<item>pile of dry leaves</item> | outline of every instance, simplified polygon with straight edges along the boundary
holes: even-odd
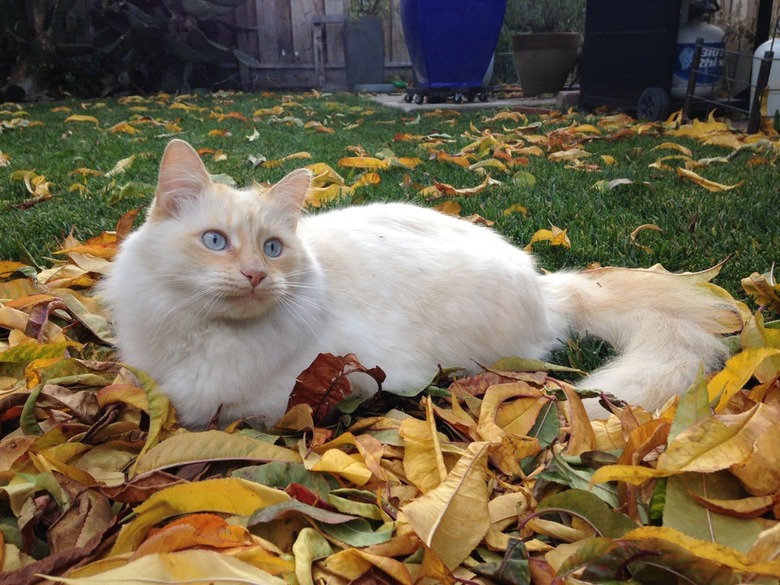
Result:
[[[81,244],[70,237],[61,250],[62,261],[46,270],[0,261],[0,580],[4,583],[327,583],[711,583],[776,582],[780,573],[780,330],[743,306],[745,329],[733,342],[738,350],[717,375],[700,381],[655,416],[631,405],[604,421],[588,421],[578,395],[542,364],[506,358],[477,376],[443,383],[448,373],[413,400],[383,397],[351,414],[327,418],[330,405],[348,392],[348,372],[363,368],[350,356],[321,356],[300,381],[286,417],[272,432],[260,432],[238,423],[227,429],[192,433],[178,426],[169,402],[148,376],[118,364],[111,353],[111,326],[90,293],[133,221],[128,215],[115,231]],[[771,275],[753,274],[742,283],[761,306],[780,308],[780,289]]]

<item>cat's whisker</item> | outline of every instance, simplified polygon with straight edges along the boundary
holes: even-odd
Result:
[[[280,297],[280,303],[287,313],[291,315],[295,320],[304,325],[311,331],[315,339],[317,339],[318,343],[322,344],[324,340],[322,338],[319,331],[315,329],[311,322],[304,317],[299,311],[294,302],[290,298]],[[297,299],[295,300],[299,301],[302,299]]]

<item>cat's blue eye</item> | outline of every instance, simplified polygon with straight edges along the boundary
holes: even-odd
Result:
[[[270,238],[264,243],[263,247],[263,251],[266,256],[273,258],[280,256],[283,248],[282,243],[279,239],[275,238]]]
[[[211,230],[204,232],[201,239],[206,248],[215,251],[222,251],[228,248],[228,240],[226,236],[220,232],[215,230]]]

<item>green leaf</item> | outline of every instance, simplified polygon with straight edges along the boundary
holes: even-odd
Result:
[[[49,343],[24,342],[0,352],[0,362],[11,363],[28,363],[38,359],[48,359],[66,356],[66,352],[69,347],[78,347],[80,344],[70,341]]]
[[[601,484],[591,485],[592,470],[587,471],[576,469],[569,464],[561,455],[553,451],[551,460],[546,470],[540,474],[540,478],[574,488],[589,491],[614,509],[619,508],[621,504],[616,488],[606,484]]]
[[[376,504],[376,494],[363,490],[345,488],[334,490],[327,496],[327,501],[338,510],[344,513],[359,516],[371,520],[383,521],[384,517],[380,509]]]
[[[681,396],[668,437],[669,444],[682,432],[697,423],[711,416],[711,410],[709,404],[707,385],[707,380],[704,376],[703,370],[700,370],[696,380],[686,393]]]
[[[306,516],[308,518],[327,524],[341,524],[355,520],[354,516],[331,511],[306,504],[297,500],[289,500],[262,509],[253,514],[247,522],[247,526],[252,526],[275,521],[292,515],[299,514]]]
[[[308,471],[302,463],[277,461],[272,461],[262,465],[250,466],[235,470],[230,475],[272,487],[283,489],[292,484],[299,484],[309,489],[323,500],[327,500],[329,493],[338,486],[338,482],[327,474]]]
[[[363,547],[387,542],[391,539],[395,526],[392,522],[387,523],[374,530],[369,522],[362,518],[358,518],[349,522],[338,524],[322,524],[319,526],[322,531],[339,541],[354,547]]]
[[[591,524],[604,536],[618,538],[627,532],[637,527],[637,524],[624,514],[614,511],[598,497],[592,493],[579,489],[572,489],[563,491],[546,498],[539,502],[537,510],[552,509],[559,511],[570,512],[583,518]]]
[[[502,562],[489,561],[478,564],[472,568],[476,573],[490,578],[496,582],[507,585],[529,585],[531,582],[531,574],[525,546],[521,540],[511,538]]]
[[[726,471],[706,474],[700,473],[685,473],[667,478],[667,484],[663,526],[675,529],[694,538],[724,545],[739,551],[746,553],[755,542],[762,529],[762,522],[757,519],[745,519],[719,514],[704,507],[689,494],[695,494],[709,498],[726,500],[739,498],[744,496],[740,483],[735,477]]]

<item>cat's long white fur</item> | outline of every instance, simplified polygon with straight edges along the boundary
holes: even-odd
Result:
[[[223,422],[246,416],[268,425],[280,419],[297,376],[321,353],[354,353],[365,366],[380,366],[387,374],[384,390],[407,394],[422,387],[442,365],[474,369],[508,355],[543,359],[574,330],[604,338],[620,352],[618,357],[583,380],[580,387],[599,389],[652,410],[689,387],[700,368],[713,369],[728,353],[718,334],[739,323],[729,302],[684,278],[657,272],[613,269],[540,275],[531,256],[490,230],[424,208],[397,203],[371,205],[297,217],[310,176],[305,171],[293,173],[267,192],[239,190],[211,183],[197,154],[185,142],[173,141],[164,155],[157,195],[146,223],[126,240],[101,291],[115,319],[121,359],[152,374],[172,400],[182,423],[196,428],[208,423],[221,405]],[[216,252],[205,249],[200,236],[210,229],[227,235],[231,249]],[[263,241],[279,237],[285,249],[277,259],[263,253]],[[356,375],[351,382],[367,393],[376,386]],[[266,276],[253,290],[246,275],[255,271]],[[607,414],[592,404],[591,415]]]

